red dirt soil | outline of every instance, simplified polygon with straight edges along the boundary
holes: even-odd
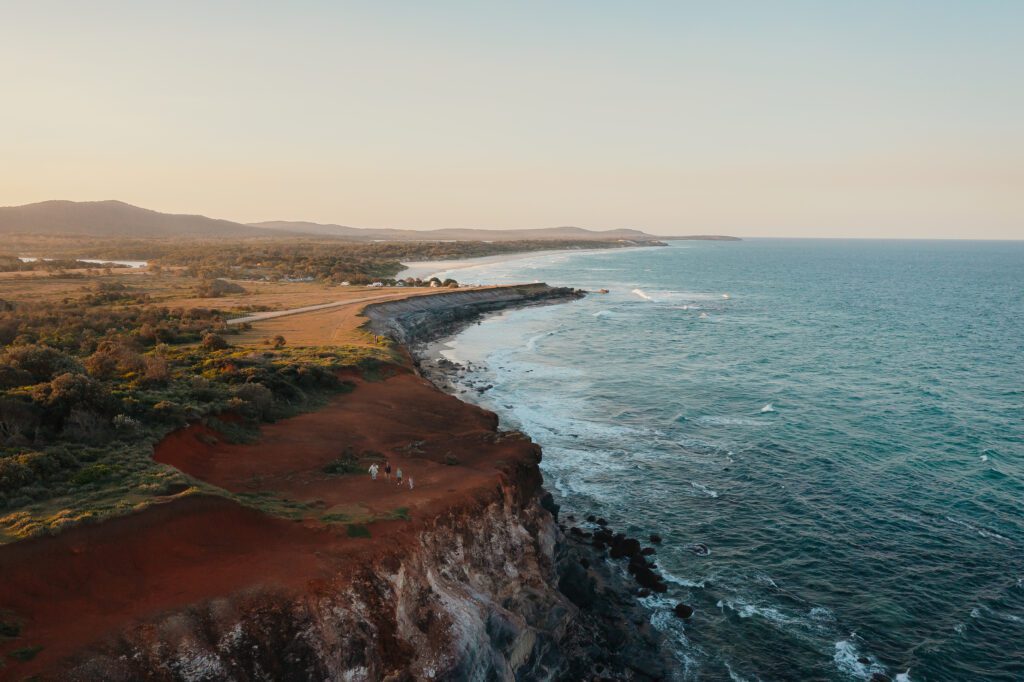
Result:
[[[33,661],[18,662],[9,657],[0,678],[17,678],[40,673],[58,678],[62,660],[135,623],[190,604],[254,589],[305,590],[330,576],[344,575],[346,565],[365,565],[398,545],[397,536],[414,532],[417,525],[460,505],[493,496],[507,469],[537,462],[538,450],[526,440],[495,438],[496,416],[444,394],[405,369],[380,382],[358,381],[355,390],[332,400],[324,409],[262,427],[259,443],[235,446],[215,439],[217,433],[197,424],[170,435],[156,447],[155,458],[198,478],[234,492],[270,492],[279,497],[310,503],[313,510],[384,514],[407,507],[411,520],[370,523],[372,538],[349,538],[344,525],[320,523],[314,513],[301,522],[279,519],[218,496],[188,496],[101,524],[75,528],[55,537],[38,538],[0,547],[0,609],[9,611],[24,625],[20,638],[0,644],[0,653],[27,646],[43,646]],[[415,480],[415,491],[362,473],[340,476],[324,474],[323,467],[340,456],[347,445],[359,453],[378,451]],[[443,463],[455,456],[457,466]]]

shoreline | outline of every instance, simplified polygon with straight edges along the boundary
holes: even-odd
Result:
[[[558,254],[583,254],[611,252],[621,249],[661,248],[661,246],[641,244],[625,246],[602,248],[550,249],[502,254],[472,258],[431,261],[412,261],[403,264],[407,266],[395,276],[402,279],[409,277],[428,279],[441,273],[457,270],[462,270],[526,259],[537,256],[546,256]]]
[[[638,602],[629,576],[594,545],[600,533],[616,544],[607,524],[559,517],[559,507],[542,487],[540,447],[524,434],[499,428],[498,415],[439,390],[418,368],[416,345],[452,334],[486,314],[517,307],[575,300],[583,292],[537,284],[479,290],[454,291],[363,305],[367,326],[384,325],[405,358],[364,375],[354,371],[343,375],[350,387],[319,409],[261,426],[256,442],[233,442],[219,430],[220,419],[200,420],[165,437],[154,447],[153,459],[182,472],[193,485],[143,510],[0,547],[0,564],[5,575],[0,598],[24,627],[13,644],[37,644],[32,660],[8,664],[8,672],[58,679],[136,679],[155,669],[186,670],[201,662],[205,679],[224,680],[305,670],[310,678],[325,679],[670,679],[678,668]],[[365,459],[386,458],[416,477],[415,491],[370,482],[361,459],[361,475],[339,476],[330,468],[348,451]],[[119,596],[125,583],[135,586],[132,600]],[[109,562],[111,555],[130,557],[128,562]],[[83,580],[92,587],[86,595],[78,592]]]
[[[574,509],[563,517],[561,507],[543,485],[543,474],[539,493],[541,506],[551,513],[557,525],[556,558],[560,592],[579,608],[589,637],[624,642],[624,656],[617,661],[603,660],[609,666],[602,672],[614,675],[633,675],[640,679],[675,679],[679,664],[673,657],[665,635],[653,627],[652,618],[654,611],[639,600],[666,591],[667,586],[654,561],[656,552],[662,541],[658,534],[643,540],[614,532],[608,520]],[[540,303],[512,304],[446,325],[440,332],[405,345],[417,371],[438,390],[468,404],[475,404],[460,397],[473,390],[482,395],[490,386],[459,382],[475,370],[470,363],[465,366],[444,357],[443,352],[455,337],[480,319],[535,305],[552,305],[570,301],[565,299]],[[676,617],[688,619],[692,608],[680,602],[675,608]]]

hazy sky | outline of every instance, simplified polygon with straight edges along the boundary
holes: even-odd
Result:
[[[1024,0],[656,2],[510,2],[255,2],[0,1],[0,205],[56,198],[83,200],[115,198],[161,211],[198,213],[236,220],[298,219],[378,227],[636,227],[663,234],[726,233],[744,236],[863,236],[1024,238]]]

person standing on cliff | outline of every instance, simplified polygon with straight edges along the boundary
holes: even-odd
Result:
[[[369,472],[371,476],[371,479],[375,481],[377,479],[378,471],[378,467],[377,463],[373,463],[369,468]]]
[[[403,474],[402,469],[400,467],[396,469],[396,474],[397,484],[400,488],[402,484]]]
[[[391,466],[390,461],[386,461],[384,470],[385,476],[386,481],[390,481],[391,472],[392,470]]]

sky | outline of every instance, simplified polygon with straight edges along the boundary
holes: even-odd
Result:
[[[405,2],[111,1],[0,1],[0,206],[52,199],[117,199],[161,211],[201,214],[238,221],[307,220],[365,227],[431,228],[452,227],[516,228],[573,225],[602,229],[630,227],[664,235],[706,233],[767,236],[1024,239],[1024,3],[1019,0],[662,2],[630,1]]]

